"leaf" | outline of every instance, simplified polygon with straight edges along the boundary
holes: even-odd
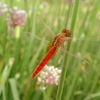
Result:
[[[20,99],[17,87],[16,80],[12,78],[12,79],[9,80],[9,81],[11,88],[14,100],[20,100]]]

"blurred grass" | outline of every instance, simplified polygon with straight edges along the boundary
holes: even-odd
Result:
[[[100,98],[100,76],[99,72],[100,68],[100,30],[99,32],[100,25],[100,21],[97,16],[100,11],[100,0],[75,0],[74,2],[70,3],[72,1],[68,0],[49,1],[39,0],[32,1],[26,0],[16,0],[12,2],[13,1],[0,0],[3,2],[7,4],[9,9],[17,5],[19,9],[23,9],[26,11],[26,15],[27,21],[24,27],[18,31],[16,28],[16,32],[19,32],[20,36],[19,38],[14,37],[12,38],[11,34],[8,34],[6,28],[6,14],[0,16],[0,20],[1,24],[0,29],[0,100],[57,100],[71,100],[99,100]],[[61,53],[58,52],[49,62],[48,64],[62,69],[62,71],[66,69],[62,76],[61,74],[61,80],[60,84],[63,84],[62,86],[61,85],[57,86],[48,86],[46,90],[40,90],[38,85],[37,84],[37,78],[33,79],[35,80],[30,81],[30,77],[31,73],[33,70],[45,55],[45,50],[46,44],[34,38],[34,35],[38,37],[42,40],[44,41],[52,39],[51,31],[47,28],[44,23],[47,24],[54,33],[57,34],[61,32],[61,30],[67,26],[67,29],[70,29],[73,35],[71,36],[77,38],[81,40],[82,41],[76,41],[72,40],[71,45],[67,44],[66,48],[72,52],[74,54],[78,54],[85,58],[92,66],[89,65],[79,59],[65,54],[66,57]],[[64,57],[64,61],[63,66],[65,67],[62,67],[63,57]],[[79,6],[74,4],[79,2]],[[41,20],[41,18],[45,22],[43,23]],[[58,95],[57,96],[57,91],[59,91]],[[58,89],[57,88],[59,87],[61,87],[62,88]],[[77,14],[77,18],[76,20],[76,16]],[[67,62],[67,67],[66,65]]]

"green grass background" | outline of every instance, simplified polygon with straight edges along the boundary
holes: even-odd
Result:
[[[100,21],[98,18],[98,14],[100,11],[100,0],[44,0],[1,0],[2,2],[7,4],[8,8],[11,8],[15,6],[26,11],[26,25],[22,28],[16,28],[15,33],[7,33],[6,18],[6,14],[0,16],[0,100],[100,100]],[[30,76],[32,72],[36,67],[37,65],[45,55],[46,51],[46,43],[53,39],[52,30],[55,35],[61,32],[64,28],[70,29],[73,38],[77,37],[77,41],[72,40],[72,43],[65,43],[65,49],[76,55],[79,54],[87,61],[90,63],[88,64],[83,60],[81,60],[76,57],[71,56],[62,52],[58,52],[49,62],[48,65],[53,65],[58,68],[62,69],[62,71],[59,86],[49,85],[46,90],[41,90],[37,84],[37,78],[30,80]],[[12,37],[12,34],[15,34],[15,37]],[[18,33],[21,35],[17,38]],[[40,40],[36,38],[42,39]],[[11,65],[11,61],[13,64]],[[14,63],[13,61],[14,58]]]

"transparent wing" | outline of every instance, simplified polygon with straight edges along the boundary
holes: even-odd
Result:
[[[90,63],[85,59],[78,55],[73,54],[70,52],[61,47],[61,50],[65,53],[69,55],[79,59],[86,62],[86,63],[90,65]]]
[[[81,61],[81,70],[87,73],[88,74],[91,72],[92,68],[92,62],[90,62],[90,61],[87,57],[85,58],[86,57],[83,58],[80,54],[78,55],[79,54],[74,54],[66,50],[62,47],[61,46],[60,51],[62,51],[64,55],[64,53],[71,57],[73,57],[74,60],[79,61],[77,62]],[[86,68],[84,67],[89,66]],[[73,64],[73,59],[72,61]]]
[[[100,45],[100,37],[91,36],[90,38],[85,38],[85,36],[79,35],[78,39],[76,33],[75,36],[72,37],[72,45],[71,43],[72,48],[76,48],[71,51],[72,52],[74,52],[72,53],[70,53],[71,52],[65,50],[60,50],[67,54],[71,56],[71,58],[76,60],[77,58],[77,62],[79,60],[81,60],[83,65],[82,64],[83,68],[84,71],[84,68],[85,65],[88,66],[86,65],[90,66],[89,69],[93,69],[91,67],[92,63],[89,62],[87,57],[85,58],[82,57],[74,53],[78,51],[81,53],[84,48],[83,47],[84,41],[86,42],[85,44],[89,46],[91,49],[93,45],[97,49],[99,43]],[[43,47],[45,49],[42,50],[47,49],[45,48],[44,47],[46,47],[47,44],[52,41],[52,37],[53,37],[55,36],[53,31],[52,30],[46,23],[42,18],[38,18],[41,20],[37,20],[36,34],[35,35],[31,33],[29,33],[31,37],[32,36],[34,39],[35,37],[35,41],[37,45],[37,47],[35,46],[37,48],[38,48],[40,43],[43,42],[44,46]],[[56,62],[58,59],[58,63],[60,60],[60,63],[62,63],[61,61],[63,58],[64,57],[60,55],[60,52],[58,52],[56,56],[58,55],[59,56],[55,58],[57,58]],[[95,56],[95,53],[91,53],[93,52],[89,50],[87,50],[85,54],[89,52],[91,54]]]

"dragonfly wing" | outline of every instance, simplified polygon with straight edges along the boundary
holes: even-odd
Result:
[[[87,64],[88,64],[89,68],[89,70],[92,69],[92,66],[91,63],[88,61],[89,60],[82,57],[75,54],[73,54],[70,52],[66,50],[61,46],[60,50],[69,55],[79,59],[83,61]]]
[[[70,52],[66,50],[62,47],[61,46],[61,50],[65,53],[71,56],[75,57],[84,61],[88,64],[89,64],[89,62],[83,58],[77,55],[73,54]]]
[[[42,22],[43,23],[45,27],[49,30],[51,35],[52,35],[53,38],[55,35],[53,31],[51,29],[44,21],[40,16],[41,23]]]

